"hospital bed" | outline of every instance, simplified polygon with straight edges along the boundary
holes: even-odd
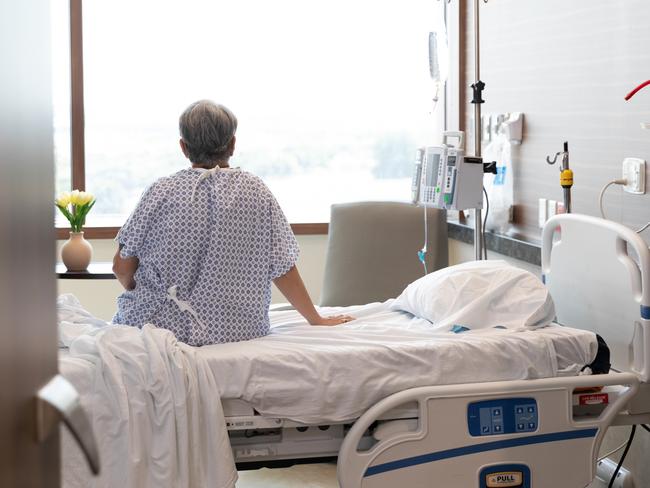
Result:
[[[543,231],[542,270],[555,302],[558,322],[602,334],[611,348],[613,369],[611,374],[418,388],[398,393],[387,398],[363,414],[348,433],[339,453],[338,475],[342,487],[437,486],[472,487],[516,486],[527,487],[585,487],[595,476],[596,457],[605,432],[610,425],[646,422],[650,411],[647,383],[649,374],[650,254],[647,244],[631,230],[615,223],[580,215],[562,215],[550,219]],[[416,402],[418,406],[417,425],[413,428],[397,428],[369,448],[359,445],[365,430],[390,409],[407,402]],[[577,389],[602,389],[594,398],[602,400],[602,408],[582,416],[573,405]]]
[[[361,487],[430,486],[473,487],[519,486],[524,487],[584,487],[594,479],[598,451],[608,426],[650,421],[650,399],[647,386],[650,362],[650,255],[647,244],[631,230],[611,222],[580,215],[561,215],[550,220],[543,232],[543,276],[555,299],[558,323],[601,334],[610,346],[613,370],[607,375],[584,375],[518,380],[490,381],[477,377],[474,383],[458,377],[457,384],[441,384],[432,378],[431,385],[405,389],[378,401],[353,422],[295,422],[278,415],[259,415],[247,402],[225,402],[233,451],[240,467],[249,462],[300,458],[338,456],[338,479],[343,488]],[[489,370],[490,355],[473,359]],[[552,344],[558,356],[563,356],[561,340]],[[408,364],[401,373],[410,376]],[[456,382],[448,377],[446,383]]]
[[[650,402],[646,388],[650,349],[648,334],[650,258],[647,247],[636,234],[619,225],[575,214],[551,218],[543,233],[543,273],[556,303],[558,322],[569,327],[554,326],[514,334],[498,330],[427,338],[427,323],[379,304],[344,309],[359,319],[339,330],[297,326],[295,311],[273,313],[273,333],[261,340],[199,348],[198,352],[217,374],[232,452],[239,468],[338,457],[338,478],[342,487],[448,486],[457,487],[584,487],[594,478],[595,461],[604,433],[610,425],[650,421]],[[577,375],[584,365],[594,362],[598,349],[594,331],[602,335],[611,347],[613,365],[618,371],[603,375]]]

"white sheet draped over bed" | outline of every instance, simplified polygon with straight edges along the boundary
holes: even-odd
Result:
[[[516,329],[479,329],[458,333],[436,330],[427,320],[418,318],[408,313],[391,310],[392,301],[349,307],[320,309],[322,314],[346,313],[357,319],[338,327],[312,327],[295,311],[274,312],[271,316],[271,331],[268,336],[244,342],[204,346],[198,349],[198,354],[208,362],[213,370],[223,399],[243,399],[265,416],[285,418],[311,424],[348,421],[356,418],[377,402],[394,393],[414,387],[436,385],[531,379],[576,375],[583,366],[592,362],[597,352],[597,342],[594,333],[555,325],[533,329],[523,327]]]
[[[67,432],[63,433],[63,488],[225,488],[234,486],[237,476],[228,437],[218,388],[208,363],[196,355],[196,349],[178,342],[170,331],[147,326],[141,329],[122,326],[108,326],[100,321],[88,321],[76,299],[68,295],[59,298],[60,324],[60,339],[70,352],[61,355],[60,371],[80,391],[85,409],[90,415],[99,446],[102,472],[98,478],[92,478],[78,449]]]

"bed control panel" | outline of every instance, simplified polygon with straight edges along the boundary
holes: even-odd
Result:
[[[534,398],[508,398],[476,402],[469,404],[467,416],[470,435],[477,437],[483,436],[533,432],[537,430],[539,424],[537,403]]]

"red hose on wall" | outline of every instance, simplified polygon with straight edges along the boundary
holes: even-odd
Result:
[[[639,91],[643,88],[649,85],[650,85],[650,80],[647,80],[635,88],[629,93],[625,96],[625,100],[629,100],[631,98]]]

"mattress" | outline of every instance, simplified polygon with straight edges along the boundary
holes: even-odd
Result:
[[[595,334],[554,324],[539,329],[481,329],[458,333],[433,331],[429,322],[404,312],[389,310],[390,301],[362,306],[321,309],[322,314],[347,313],[358,319],[340,327],[310,327],[296,311],[271,312],[271,331],[268,336],[250,341],[200,347],[198,353],[207,360],[219,386],[222,399],[239,399],[247,403],[262,415],[283,418],[305,423],[341,422],[354,419],[382,398],[405,389],[422,386],[541,378],[574,375],[595,359],[598,348]]]

